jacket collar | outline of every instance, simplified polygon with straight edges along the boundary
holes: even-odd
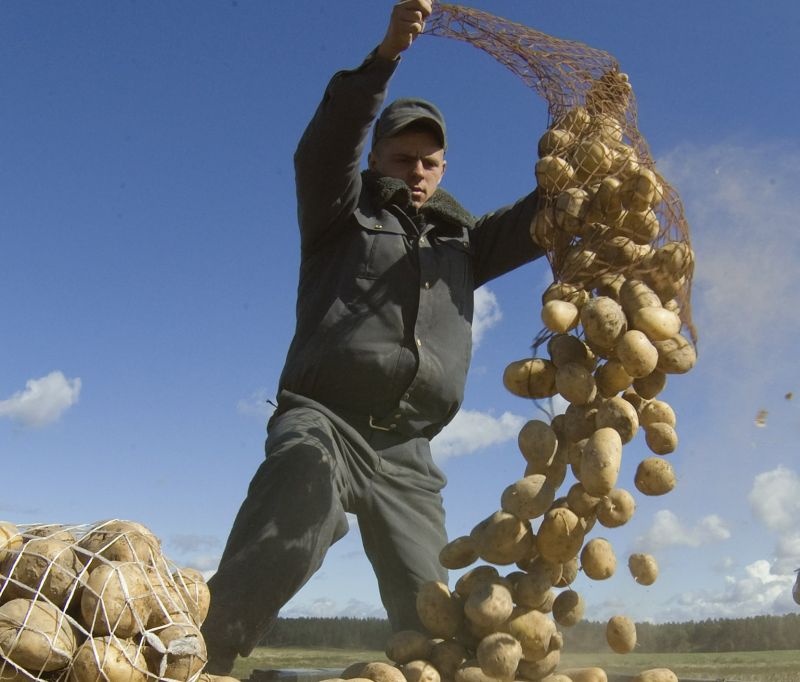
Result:
[[[423,206],[417,211],[411,204],[411,193],[405,182],[398,179],[381,176],[373,171],[365,170],[362,174],[363,185],[374,207],[382,210],[391,204],[395,205],[412,217],[416,212],[431,222],[435,219],[443,220],[458,226],[465,226],[471,229],[475,224],[475,218],[451,195],[439,187]]]

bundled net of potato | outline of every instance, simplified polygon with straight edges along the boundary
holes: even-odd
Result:
[[[637,124],[635,97],[628,79],[612,56],[577,42],[561,40],[473,9],[438,3],[428,32],[472,43],[508,67],[548,101],[549,125],[539,141],[536,177],[542,206],[531,228],[531,237],[546,250],[555,280],[543,295],[543,328],[533,345],[543,356],[511,362],[503,376],[505,387],[522,398],[541,400],[560,395],[569,403],[565,414],[526,423],[517,440],[526,465],[522,477],[502,491],[498,510],[475,525],[470,534],[451,541],[441,552],[440,561],[447,569],[468,569],[451,588],[442,582],[426,583],[418,593],[417,610],[426,632],[404,631],[391,636],[385,653],[395,665],[356,663],[343,673],[343,678],[368,678],[376,682],[481,682],[521,680],[555,682],[608,682],[602,668],[559,670],[563,638],[559,629],[573,626],[584,618],[584,599],[571,586],[581,572],[589,580],[606,580],[616,573],[617,559],[611,543],[595,528],[612,529],[628,523],[636,508],[635,496],[618,482],[624,448],[642,429],[652,454],[639,463],[631,486],[643,495],[662,495],[673,489],[677,478],[666,456],[677,448],[676,415],[669,404],[657,398],[670,374],[682,374],[694,367],[696,334],[691,319],[690,296],[694,257],[679,196],[657,170]],[[614,652],[629,653],[637,645],[634,621],[620,613],[607,621],[607,643]],[[651,586],[659,574],[656,559],[648,554],[632,554],[627,562],[633,581]],[[633,682],[678,682],[672,671],[660,668],[641,671]]]
[[[210,596],[202,574],[192,569],[177,567],[162,554],[160,542],[146,527],[131,521],[111,520],[89,525],[40,525],[18,526],[0,521],[0,682],[35,680],[82,682],[140,682],[153,678],[192,682],[201,677],[206,660],[205,644],[199,629],[208,611]]]

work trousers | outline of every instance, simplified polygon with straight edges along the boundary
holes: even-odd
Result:
[[[250,483],[247,495],[235,519],[217,573],[210,579],[211,607],[202,629],[211,656],[235,653],[246,657],[273,625],[280,609],[318,570],[329,547],[348,532],[347,512],[356,514],[364,548],[377,578],[381,598],[393,629],[422,629],[414,606],[419,585],[430,580],[447,581],[447,574],[438,561],[439,550],[446,544],[445,517],[440,491],[447,480],[432,460],[428,440],[370,428],[367,420],[347,419],[306,398],[282,392],[278,410],[269,423],[264,460]]]

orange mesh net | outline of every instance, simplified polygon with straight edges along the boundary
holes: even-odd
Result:
[[[438,3],[428,23],[427,34],[465,41],[493,56],[548,102],[548,130],[540,142],[536,175],[544,207],[532,226],[532,237],[545,249],[556,281],[570,283],[602,296],[619,284],[620,276],[645,281],[665,302],[672,301],[694,343],[698,339],[691,317],[690,293],[694,264],[688,225],[678,193],[658,172],[646,142],[638,127],[636,99],[627,77],[611,54],[576,41],[563,40],[476,9]]]

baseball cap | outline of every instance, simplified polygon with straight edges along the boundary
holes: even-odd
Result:
[[[443,115],[435,105],[423,99],[409,98],[402,98],[394,101],[385,108],[376,122],[373,133],[373,146],[382,139],[398,134],[402,129],[415,122],[422,121],[428,124],[441,143],[443,148],[447,148],[446,129]]]

